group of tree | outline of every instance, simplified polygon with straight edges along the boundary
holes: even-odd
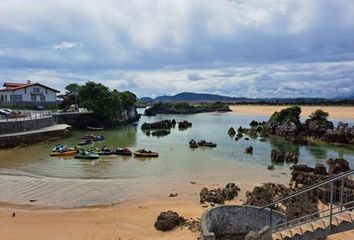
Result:
[[[79,85],[75,83],[67,85],[65,88],[66,92],[63,96],[63,100],[59,107],[62,109],[68,109],[72,106],[82,107],[95,112],[98,118],[105,120],[111,120],[119,118],[119,117],[123,110],[127,110],[134,106],[136,102],[136,95],[128,91],[119,92],[116,89],[112,90],[100,83],[89,81],[83,85]]]

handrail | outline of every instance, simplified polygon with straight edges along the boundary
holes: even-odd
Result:
[[[290,199],[294,197],[312,190],[327,184],[341,179],[348,176],[353,174],[354,173],[354,169],[353,169],[338,175],[336,175],[327,179],[324,181],[305,188],[290,194],[290,195],[285,196],[273,201],[273,202],[266,205],[261,208],[262,209],[267,208],[286,200]]]

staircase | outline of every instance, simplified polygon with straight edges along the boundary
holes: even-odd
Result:
[[[303,189],[301,189],[289,195],[276,200],[261,209],[269,208],[269,225],[272,230],[272,236],[273,240],[308,240],[320,238],[324,238],[329,235],[354,229],[354,196],[354,170],[349,171],[329,178],[324,181]],[[289,218],[285,222],[277,223],[272,222],[272,213],[275,209],[285,211]],[[300,210],[293,206],[300,203]],[[296,214],[290,210],[293,208],[296,210]]]

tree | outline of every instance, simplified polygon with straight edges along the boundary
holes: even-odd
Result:
[[[309,115],[311,121],[320,122],[325,122],[327,121],[327,117],[329,116],[328,112],[325,112],[321,109],[317,109],[317,110],[311,113],[310,116]]]
[[[132,106],[134,106],[137,100],[137,99],[136,95],[128,91],[125,91],[120,93],[121,101],[122,105],[124,109],[128,109]]]
[[[80,85],[76,84],[77,83],[73,83],[68,85],[65,87],[65,91],[66,89],[68,93],[78,94],[80,89]]]
[[[271,122],[283,123],[287,121],[290,121],[296,124],[300,124],[300,120],[301,108],[297,106],[293,106],[283,109],[279,112],[277,112],[277,111],[273,113],[269,120]]]

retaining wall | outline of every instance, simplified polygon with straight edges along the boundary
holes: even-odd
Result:
[[[13,133],[29,131],[51,126],[57,123],[55,121],[52,116],[47,116],[49,117],[46,117],[35,119],[18,120],[14,120],[10,119],[9,121],[2,121],[0,124],[0,135],[3,134]]]

